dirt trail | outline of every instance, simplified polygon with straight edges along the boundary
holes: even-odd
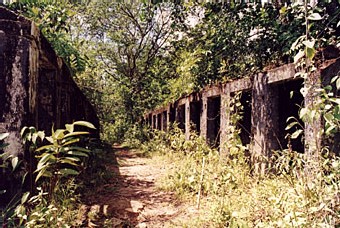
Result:
[[[193,206],[183,204],[178,201],[173,193],[165,192],[158,190],[155,185],[155,181],[163,175],[165,171],[161,164],[154,162],[150,162],[150,158],[141,157],[134,151],[123,149],[118,149],[115,154],[116,162],[108,167],[115,175],[110,183],[97,190],[89,199],[88,219],[93,221],[88,221],[88,227],[149,227],[153,228],[162,227],[178,227],[181,220],[185,219],[194,212]],[[92,214],[101,214],[101,218],[106,217],[106,222],[101,221],[100,226]]]

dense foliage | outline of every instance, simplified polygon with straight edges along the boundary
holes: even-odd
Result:
[[[103,2],[95,1],[81,10],[86,15],[76,24],[82,24],[84,30],[79,33],[85,35],[86,50],[82,51],[91,55],[91,67],[83,74],[77,76],[78,81],[93,99],[97,105],[106,132],[110,132],[111,136],[105,133],[106,138],[117,141],[137,135],[139,126],[132,127],[145,111],[174,101],[182,96],[201,89],[208,84],[218,83],[242,77],[251,76],[256,72],[294,61],[292,57],[296,53],[290,49],[292,44],[305,33],[304,18],[304,5],[296,4],[280,7],[269,4],[227,4],[217,3],[195,4],[130,4]],[[315,47],[317,51],[329,45],[336,45],[339,41],[339,28],[337,24],[340,6],[334,1],[330,3],[319,3],[318,8],[309,8],[319,13],[321,20],[314,20],[310,27],[310,33],[316,36],[319,41]]]
[[[11,4],[12,8],[37,22],[44,34],[48,38],[59,55],[63,57],[75,74],[76,81],[96,107],[102,126],[103,137],[108,140],[121,142],[130,136],[141,138],[139,121],[145,111],[172,102],[182,96],[201,89],[208,84],[218,83],[242,77],[250,76],[259,71],[293,61],[291,47],[294,42],[305,33],[305,8],[303,4],[277,5],[270,4],[222,3],[123,3],[108,1],[92,1],[80,3],[73,1],[47,1],[21,1]],[[338,44],[340,32],[338,22],[340,7],[335,0],[328,2],[322,1],[315,7],[309,6],[308,11],[318,12],[321,18],[310,24],[310,34],[317,38],[316,50],[320,50],[324,47]]]

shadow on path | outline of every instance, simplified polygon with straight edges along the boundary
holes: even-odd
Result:
[[[107,183],[95,187],[92,192],[87,198],[87,227],[163,227],[163,224],[170,221],[182,212],[178,207],[180,203],[176,200],[175,194],[161,191],[155,187],[155,181],[161,174],[161,167],[150,165],[147,158],[141,157],[137,151],[131,150],[121,147],[115,147],[107,153],[105,160],[111,161],[106,166],[107,170],[113,174]]]

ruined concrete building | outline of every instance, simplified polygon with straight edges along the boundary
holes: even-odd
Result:
[[[6,141],[9,145],[6,149],[13,154],[23,153],[20,131],[23,126],[34,126],[40,130],[45,130],[47,133],[51,131],[52,123],[56,129],[64,126],[65,123],[70,123],[76,120],[84,120],[94,123],[98,128],[99,122],[94,109],[72,79],[70,72],[66,64],[56,54],[51,46],[38,29],[34,23],[14,13],[3,7],[0,7],[0,102],[1,106],[0,111],[0,133],[7,132],[10,134]]]
[[[242,119],[237,124],[241,132],[239,135],[243,145],[249,145],[249,152],[253,160],[259,157],[270,157],[272,151],[286,149],[289,142],[285,136],[288,132],[285,129],[287,125],[287,118],[292,116],[298,117],[299,108],[311,103],[314,98],[311,91],[304,97],[300,94],[300,89],[308,83],[313,83],[316,87],[320,87],[324,83],[329,83],[330,78],[340,74],[340,58],[336,58],[326,60],[321,67],[304,82],[304,78],[296,77],[295,65],[291,64],[285,65],[277,68],[253,75],[252,77],[235,80],[228,83],[206,87],[200,92],[188,95],[165,107],[147,113],[144,117],[144,120],[152,129],[167,130],[171,123],[177,122],[179,127],[185,132],[187,138],[189,138],[192,128],[205,138],[210,145],[219,147],[221,155],[229,153],[225,144],[230,133],[228,128],[230,121],[230,115],[233,111],[230,108],[231,99],[238,93],[242,91],[240,101],[243,106]],[[321,145],[321,138],[317,136],[319,131],[322,126],[321,116],[320,119],[305,125],[304,137],[290,142],[292,149],[301,152],[309,153],[311,145]],[[262,172],[264,167],[254,167]],[[291,91],[294,93],[291,98]]]

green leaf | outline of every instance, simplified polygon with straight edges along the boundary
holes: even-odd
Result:
[[[77,151],[70,151],[66,153],[70,155],[85,157],[88,157],[89,155],[83,152]]]
[[[78,138],[73,139],[75,138],[64,138],[66,139],[62,140],[62,143],[64,147],[66,146],[80,141],[80,139]]]
[[[70,146],[72,147],[65,147],[65,151],[72,151],[70,150],[80,151],[88,153],[91,151],[87,149],[82,147],[74,146]]]
[[[25,192],[22,197],[21,200],[21,204],[22,204],[26,203],[30,194],[30,192]]]
[[[89,132],[72,132],[74,133],[69,133],[64,136],[64,138],[71,137],[71,136],[84,135],[89,134]]]
[[[303,131],[304,130],[300,129],[296,131],[291,135],[292,140],[293,139],[297,139],[295,138],[299,137],[299,135],[301,135]]]
[[[43,167],[42,169],[38,171],[37,170],[34,172],[38,172],[37,176],[36,177],[35,182],[36,182],[43,176],[49,177],[52,176],[51,172],[47,171],[47,166]]]
[[[54,139],[53,138],[49,136],[50,137],[46,137],[46,140],[52,144],[54,143]]]
[[[318,13],[314,13],[309,16],[308,17],[309,20],[322,20],[322,18],[320,14]]]
[[[299,111],[299,115],[300,119],[304,119],[302,118],[307,114],[308,110],[307,108],[301,108],[300,113]]]
[[[64,129],[57,129],[55,132],[55,133],[52,137],[55,139],[61,140],[64,136],[66,134],[64,134],[66,130]]]
[[[336,81],[336,86],[337,90],[340,90],[340,79],[339,77]]]
[[[65,124],[65,126],[68,131],[68,132],[72,133],[74,130],[74,125],[72,124]]]
[[[333,123],[334,117],[332,114],[333,113],[327,112],[329,113],[324,114],[324,118],[327,122],[332,123]]]
[[[290,129],[294,126],[300,124],[296,121],[294,122],[292,122],[288,125],[287,126],[285,129],[285,130],[289,130]]]
[[[334,83],[339,77],[340,76],[335,76],[331,79],[330,83]]]
[[[68,159],[62,159],[61,158],[60,163],[64,164],[68,164],[75,167],[80,166],[78,164]],[[78,162],[77,160],[76,162]]]
[[[307,59],[308,57],[311,61],[314,57],[316,52],[314,48],[312,48],[306,47],[306,53]]]
[[[310,41],[306,40],[302,42],[307,48],[314,48],[315,42],[315,40]]]
[[[19,158],[18,157],[14,157],[11,159],[12,169],[14,171],[16,169],[19,163]]]
[[[65,168],[60,170],[59,169],[59,173],[67,176],[68,175],[78,175],[79,173],[79,172],[73,169]]]
[[[0,140],[4,140],[5,138],[9,136],[9,133],[1,133],[0,136]]]
[[[44,145],[46,146],[39,147],[39,148],[35,150],[37,152],[45,150],[48,151],[54,151],[54,145]]]
[[[75,125],[84,126],[92,129],[96,129],[96,128],[92,123],[85,121],[77,121],[72,124]]]
[[[44,167],[46,163],[49,162],[53,162],[51,163],[55,162],[56,159],[54,155],[52,154],[46,153],[39,161],[37,165],[37,170],[38,170],[42,169],[43,165]]]
[[[301,58],[305,56],[305,52],[301,50],[294,56],[294,64],[298,63],[298,62]]]

